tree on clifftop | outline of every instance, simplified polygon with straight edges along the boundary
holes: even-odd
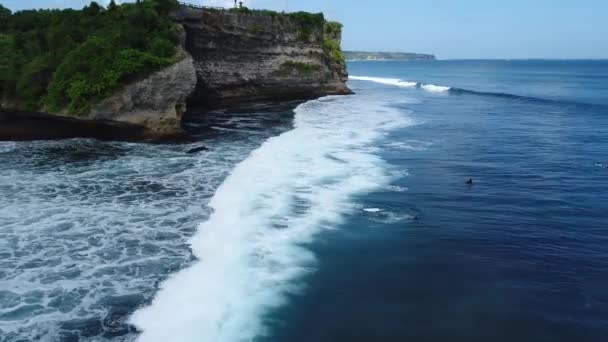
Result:
[[[152,0],[155,4],[155,8],[158,13],[163,14],[167,14],[169,13],[178,7],[178,3],[177,0]]]
[[[12,13],[11,10],[5,7],[0,4],[0,32],[6,29],[7,28],[7,24]]]
[[[108,6],[108,10],[113,11],[115,11],[117,8],[117,6],[114,0],[111,0]]]
[[[104,9],[96,2],[94,1],[90,3],[89,6],[85,6],[83,9],[83,13],[90,16],[93,15],[95,15],[101,12]]]

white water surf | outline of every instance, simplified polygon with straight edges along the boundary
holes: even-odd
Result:
[[[320,231],[337,227],[347,213],[356,210],[350,201],[354,195],[388,186],[393,177],[381,159],[374,154],[371,145],[393,129],[412,124],[408,118],[394,109],[384,106],[382,100],[363,95],[328,97],[308,102],[296,108],[295,129],[268,140],[235,168],[216,192],[209,204],[213,211],[208,221],[201,224],[190,245],[198,260],[193,265],[175,274],[162,285],[152,304],[135,312],[130,321],[141,331],[139,342],[174,341],[248,341],[267,333],[265,314],[287,303],[287,296],[303,290],[303,276],[315,270],[316,258],[304,245],[312,241]]]
[[[388,78],[373,77],[363,76],[349,76],[349,79],[354,80],[367,81],[382,84],[395,86],[405,88],[419,88],[429,92],[440,93],[450,91],[451,87],[428,84],[418,82],[404,81],[400,79]]]
[[[374,77],[362,76],[349,76],[349,79],[355,80],[368,81],[383,84],[390,85],[407,88],[415,88],[418,84],[417,82],[413,82],[403,81],[399,79],[387,78]]]

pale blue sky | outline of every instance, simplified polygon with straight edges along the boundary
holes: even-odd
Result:
[[[356,0],[245,0],[250,7],[292,11],[303,10],[325,13],[328,18],[343,22],[345,27],[343,48],[350,50],[398,51],[432,53],[443,59],[456,58],[608,58],[608,0]],[[28,8],[42,8],[81,7],[89,1],[79,0],[0,0],[2,4],[14,10]],[[234,0],[191,0],[189,2],[211,4],[231,4]]]

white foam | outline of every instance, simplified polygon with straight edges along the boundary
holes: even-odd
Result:
[[[156,289],[155,282],[168,272],[186,266],[192,258],[188,243],[199,223],[209,217],[210,211],[205,206],[231,170],[276,130],[286,131],[291,126],[288,117],[278,121],[279,113],[268,113],[263,117],[252,112],[223,116],[216,121],[238,118],[259,124],[259,132],[267,132],[264,136],[232,132],[229,139],[219,135],[211,135],[203,141],[210,151],[199,154],[187,154],[188,150],[201,144],[154,144],[103,142],[86,139],[0,143],[0,325],[0,340],[51,342],[65,340],[66,330],[81,333],[80,340],[93,341],[131,341],[135,334],[118,338],[90,326],[112,316],[109,329],[116,333],[132,331],[113,313],[114,308],[126,309],[152,297]],[[240,123],[230,127],[243,127]]]
[[[405,221],[410,221],[414,218],[412,216],[406,213],[393,212],[389,211],[384,211],[370,217],[371,220],[376,222],[388,224],[393,224]]]
[[[379,208],[364,208],[363,211],[369,212],[371,213],[375,213],[383,211]]]
[[[404,141],[392,141],[384,145],[391,149],[403,150],[418,151],[423,151],[434,144],[431,142],[416,140],[408,140]]]
[[[438,93],[445,92],[449,91],[451,88],[446,86],[441,86],[430,84],[423,84],[422,83],[421,88],[427,91],[432,92]]]
[[[315,269],[315,257],[303,245],[313,239],[317,233],[326,228],[336,228],[344,214],[355,209],[349,200],[355,194],[377,189],[390,184],[391,177],[386,170],[384,163],[367,148],[373,142],[383,137],[385,132],[397,127],[410,124],[409,120],[399,112],[362,94],[346,97],[328,97],[305,103],[296,109],[295,126],[293,130],[268,140],[235,168],[215,194],[209,205],[214,211],[209,220],[201,224],[190,245],[200,261],[176,274],[163,284],[151,306],[138,310],[130,320],[141,330],[140,341],[248,341],[265,334],[264,315],[286,302],[288,294],[302,292],[302,277]]]
[[[445,92],[449,91],[452,87],[434,85],[432,84],[425,84],[416,82],[404,81],[400,79],[390,78],[371,77],[365,76],[349,76],[349,79],[373,82],[383,84],[396,86],[400,87],[409,88],[419,87],[424,90],[437,93]]]
[[[390,85],[407,88],[412,88],[416,87],[419,83],[413,82],[403,81],[399,79],[387,78],[372,77],[362,76],[349,76],[349,79],[367,81],[383,84]]]
[[[14,142],[0,142],[0,153],[3,153],[10,152],[16,149],[16,145],[18,145]]]
[[[396,192],[404,192],[408,191],[408,188],[395,185],[388,185],[383,188],[389,191]]]

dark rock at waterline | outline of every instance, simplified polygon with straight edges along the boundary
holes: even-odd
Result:
[[[204,146],[200,146],[191,149],[186,152],[189,154],[193,154],[204,151],[208,151],[208,148]]]
[[[144,137],[145,130],[143,126],[132,124],[112,121],[96,120],[84,120],[58,116],[42,113],[30,112],[15,110],[0,109],[0,141],[48,140],[56,139],[77,138],[95,138],[103,140],[137,140]]]

